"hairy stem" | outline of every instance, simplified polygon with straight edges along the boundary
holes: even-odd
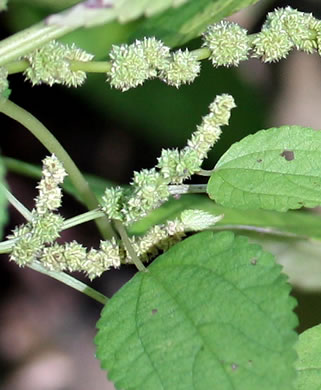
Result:
[[[137,269],[141,271],[147,272],[148,271],[141,261],[138,257],[134,249],[133,248],[128,236],[127,232],[124,226],[121,222],[122,221],[115,220],[113,221],[118,232],[128,253]]]
[[[94,194],[91,190],[86,180],[67,152],[49,130],[37,119],[30,113],[9,100],[4,99],[0,99],[0,111],[11,118],[15,120],[24,126],[52,153],[54,153],[64,166],[73,184],[78,191],[81,198],[90,210],[94,209],[98,207],[98,202]],[[109,238],[114,235],[114,233],[110,224],[106,218],[95,221],[101,233],[104,238]]]

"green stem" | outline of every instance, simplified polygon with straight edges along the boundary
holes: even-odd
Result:
[[[46,25],[44,21],[43,21],[33,26],[0,41],[0,67],[24,55],[37,48],[54,39],[56,39],[78,28],[78,25],[73,26],[55,25]]]
[[[30,221],[32,217],[32,215],[30,211],[3,185],[1,183],[0,186],[2,186],[6,196],[11,205],[17,209],[24,217],[27,221]]]
[[[50,271],[43,267],[38,261],[34,261],[31,265],[28,265],[28,267],[34,270],[53,278],[61,282],[86,295],[100,303],[104,305],[108,302],[108,298],[101,293],[95,290],[84,283],[63,272]]]
[[[15,120],[24,126],[52,153],[54,153],[64,166],[73,184],[78,191],[81,198],[90,210],[94,209],[98,207],[98,202],[94,194],[82,174],[69,155],[59,142],[47,128],[37,119],[30,113],[9,100],[2,98],[0,101],[0,111],[11,118]],[[109,238],[114,235],[113,229],[106,218],[95,221],[101,233],[104,238]]]
[[[86,61],[88,62],[80,61],[70,61],[70,70],[73,71],[83,71],[89,73],[108,73],[111,69],[111,63],[107,61]]]
[[[198,60],[202,60],[206,59],[210,57],[211,53],[210,49],[209,49],[205,47],[203,48],[201,48],[193,50],[191,52],[196,58]]]
[[[30,65],[28,61],[24,60],[20,60],[12,62],[11,62],[5,65],[6,69],[7,67],[8,73],[9,75],[19,73],[25,71]]]
[[[94,220],[98,218],[105,217],[104,213],[98,209],[95,209],[82,214],[81,214],[69,219],[65,220],[63,224],[62,229],[65,230],[83,223],[88,222]]]
[[[216,169],[210,170],[205,170],[201,169],[200,171],[196,172],[197,175],[202,176],[207,176],[207,177],[212,175],[212,174],[215,170]]]
[[[9,240],[5,240],[7,241],[0,242],[0,254],[6,254],[11,252],[14,245],[17,239],[11,239]]]
[[[138,257],[134,249],[133,248],[128,236],[127,232],[124,226],[121,221],[115,220],[113,220],[113,221],[118,232],[122,240],[126,250],[131,258],[134,264],[139,271],[143,271],[146,272],[148,271],[141,261]]]
[[[181,184],[183,185],[169,185],[168,188],[171,195],[181,195],[191,193],[206,193],[207,185],[208,184],[197,184],[187,185]]]

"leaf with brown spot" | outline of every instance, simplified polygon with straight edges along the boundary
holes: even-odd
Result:
[[[208,184],[207,190],[210,197],[223,206],[241,209],[261,209],[281,211],[303,207],[315,207],[321,204],[321,132],[314,131],[313,129],[296,126],[285,126],[260,131],[253,135],[249,135],[237,143],[233,144],[218,162]],[[264,164],[258,165],[257,162],[264,159]]]
[[[280,155],[280,156],[285,158],[285,160],[290,161],[292,161],[294,158],[294,152],[290,150],[284,150]]]

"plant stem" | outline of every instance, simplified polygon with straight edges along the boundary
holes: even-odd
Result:
[[[169,185],[168,187],[170,194],[175,195],[181,195],[191,193],[204,193],[206,192],[207,184],[197,184],[187,185],[181,184],[183,185]]]
[[[47,25],[42,21],[29,28],[26,29],[0,41],[0,67],[20,57],[52,40],[60,37],[78,28],[80,26]]]
[[[88,222],[94,220],[98,218],[105,217],[104,213],[98,209],[95,209],[82,214],[81,214],[69,219],[64,221],[62,228],[64,230],[65,230],[83,223]]]
[[[24,126],[52,153],[54,153],[63,165],[71,180],[84,202],[90,210],[97,208],[98,202],[94,194],[91,190],[87,182],[82,174],[69,155],[59,142],[47,128],[37,119],[30,113],[9,100],[2,98],[0,101],[0,111],[11,118],[15,120]],[[96,221],[98,227],[101,233],[104,238],[109,238],[114,235],[114,233],[110,224],[106,219],[101,219]]]
[[[32,215],[30,211],[10,192],[5,186],[1,184],[1,186],[2,186],[6,196],[11,205],[17,209],[24,217],[27,221],[30,221],[32,217]]]
[[[137,269],[140,271],[148,272],[147,268],[146,268],[138,257],[134,249],[133,248],[128,236],[127,232],[124,226],[121,221],[115,220],[113,220],[113,221],[118,232],[128,253]]]
[[[70,61],[70,70],[73,71],[83,71],[89,73],[108,73],[111,69],[111,63],[107,61],[86,61],[88,62],[82,61]]]
[[[211,53],[210,49],[209,49],[205,47],[203,48],[201,48],[193,50],[191,52],[195,57],[197,60],[201,60],[206,59],[210,57]]]
[[[19,73],[25,71],[30,65],[28,61],[24,60],[20,60],[12,62],[11,62],[5,65],[5,66],[7,69],[9,75],[12,74]]]
[[[43,267],[38,261],[34,261],[31,265],[28,265],[28,267],[34,270],[53,278],[77,290],[104,305],[108,302],[108,298],[101,293],[95,290],[84,283],[63,272],[50,271]]]
[[[17,239],[12,239],[8,240],[5,241],[1,242],[0,243],[0,254],[4,254],[9,253],[11,252],[14,245]]]
[[[208,177],[212,175],[215,169],[211,170],[205,170],[201,169],[200,171],[196,172],[196,175],[202,176],[206,176]]]

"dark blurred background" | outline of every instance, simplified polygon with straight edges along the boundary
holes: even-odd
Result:
[[[32,87],[21,75],[10,76],[11,99],[32,113],[51,130],[83,171],[120,184],[128,183],[134,170],[153,167],[162,147],[182,147],[215,96],[220,93],[231,93],[236,100],[237,109],[233,110],[231,124],[224,129],[222,139],[211,154],[204,167],[210,169],[229,145],[260,129],[287,124],[296,124],[321,129],[321,59],[318,54],[308,55],[294,51],[286,60],[276,64],[263,64],[258,60],[245,61],[238,69],[213,69],[209,61],[203,61],[201,75],[193,84],[176,90],[157,80],[148,82],[142,87],[123,93],[110,88],[103,75],[89,75],[85,85],[77,89],[55,86],[51,87],[43,86]],[[113,389],[113,385],[107,382],[94,356],[93,338],[95,334],[95,325],[102,306],[59,282],[28,269],[20,269],[1,254],[0,271],[0,387],[4,390],[92,390]],[[0,33],[2,38],[31,25],[48,15],[76,2],[71,0],[11,0],[9,4],[9,12],[0,14]],[[96,59],[105,59],[112,44],[127,42],[140,20],[126,25],[114,23],[88,30],[79,30],[63,38],[63,42],[74,42],[80,47],[96,55]],[[1,115],[0,147],[3,155],[39,165],[41,160],[48,154],[42,145],[20,125]],[[317,0],[278,1],[261,0],[258,4],[232,16],[231,20],[238,22],[251,33],[259,31],[266,13],[277,7],[288,6],[310,12],[321,19],[321,3]],[[293,291],[299,302],[297,310],[300,318],[300,331],[321,322],[321,278],[310,289],[298,288]],[[36,193],[36,180],[8,172],[7,180],[13,193],[31,210]],[[119,271],[109,271],[91,285],[109,297],[135,273],[133,267],[124,267]],[[63,239],[69,241],[75,239],[90,247],[99,244],[99,236],[92,222],[63,233]],[[70,218],[86,210],[67,194],[64,198],[63,215]],[[24,220],[15,210],[10,209],[10,219],[5,234]],[[199,48],[202,42],[198,38],[188,44],[189,48]],[[318,247],[313,255],[318,261],[321,251]]]

